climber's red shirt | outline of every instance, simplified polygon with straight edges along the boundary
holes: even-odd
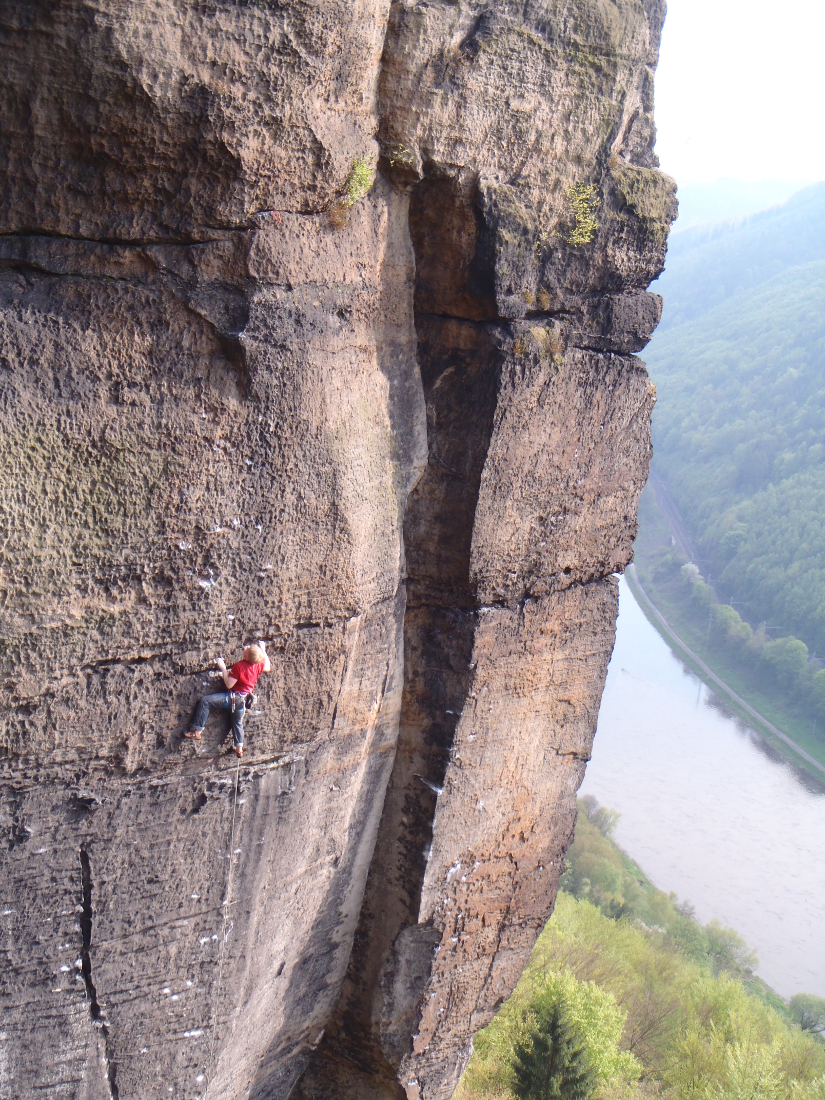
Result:
[[[236,682],[232,690],[240,694],[247,694],[252,692],[259,677],[264,668],[264,663],[252,664],[244,659],[231,666],[230,675]]]

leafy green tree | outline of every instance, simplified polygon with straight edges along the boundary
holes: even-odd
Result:
[[[807,1082],[795,1080],[791,1081],[791,1090],[790,1094],[793,1100],[825,1100],[825,1073],[817,1078]]]
[[[779,1100],[784,1095],[776,1052],[770,1046],[753,1044],[747,1041],[736,1041],[725,1050],[724,1082],[715,1089],[718,1100]]]
[[[593,795],[584,795],[580,801],[586,812],[588,818],[604,837],[611,838],[621,815],[617,810],[601,806]]]
[[[693,585],[691,593],[692,598],[702,607],[709,607],[715,602],[715,595],[713,587],[702,580],[697,580]]]
[[[712,609],[715,623],[730,644],[741,645],[748,643],[753,635],[753,631],[749,624],[743,621],[735,608],[726,604],[719,604]]]
[[[804,1031],[821,1032],[825,1030],[825,999],[809,994],[797,994],[789,1001],[789,1006],[792,1017]]]
[[[475,1052],[464,1076],[464,1082],[472,1094],[512,1097],[513,1093],[513,1052],[520,1046],[529,1046],[538,1022],[549,1019],[554,1009],[558,1008],[579,1045],[586,1049],[588,1064],[600,1086],[626,1087],[640,1077],[641,1066],[632,1053],[619,1049],[627,1015],[617,1004],[613,994],[592,981],[581,981],[563,964],[545,965],[546,959],[539,948],[526,969],[516,990],[490,1024],[477,1035],[474,1045]],[[599,912],[589,905],[589,909],[594,915]]]
[[[762,651],[769,640],[765,623],[761,623],[754,632],[751,638],[746,644],[746,650],[755,656],[761,655]]]
[[[577,1038],[560,1006],[547,1006],[536,1021],[535,1028],[515,1047],[512,1064],[513,1080],[512,1091],[519,1100],[587,1100],[595,1089],[598,1079],[590,1063],[583,1045]]]
[[[787,637],[768,642],[764,645],[761,652],[761,656],[773,669],[780,680],[786,684],[793,684],[804,670],[808,660],[808,649],[804,642],[792,637]]]
[[[720,540],[720,546],[723,552],[732,556],[736,553],[738,549],[746,539],[748,534],[748,529],[746,524],[740,521],[736,523],[726,531]]]
[[[627,917],[616,921],[586,898],[578,900],[562,889],[552,918],[543,931],[515,992],[476,1038],[473,1055],[455,1094],[457,1100],[520,1100],[514,1069],[514,1051],[522,1061],[553,1061],[546,1022],[557,1008],[571,1031],[573,1049],[582,1049],[595,1076],[597,1100],[825,1100],[825,1045],[815,1033],[793,1025],[779,996],[742,972],[754,963],[740,937],[716,924],[704,928],[691,919],[689,907],[653,887],[640,869],[591,823],[581,802],[575,841],[568,853],[572,867],[589,869],[580,879],[586,884],[591,870],[600,866],[618,868],[623,899],[634,898]],[[558,1082],[550,1095],[560,1100],[565,1094]],[[543,1049],[534,1039],[537,1031],[546,1038]]]
[[[742,937],[734,930],[724,926],[716,920],[712,920],[706,927],[708,954],[713,961],[714,969],[718,973],[724,970],[751,972],[758,966],[758,957],[748,946]]]
[[[682,577],[686,583],[693,585],[697,583],[702,579],[698,568],[694,563],[688,562],[682,566],[680,571]]]

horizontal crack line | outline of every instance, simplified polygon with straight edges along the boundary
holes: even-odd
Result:
[[[224,237],[194,237],[154,236],[130,238],[123,238],[115,236],[88,236],[63,233],[30,227],[22,227],[17,229],[0,233],[0,241],[7,239],[24,239],[31,238],[129,248],[142,248],[154,246],[172,246],[195,247],[221,242]],[[230,235],[261,231],[261,226],[257,221],[253,220],[249,223],[237,225],[205,225],[198,227],[205,233],[213,233]],[[324,208],[314,211],[263,210],[251,215],[252,219],[257,219],[276,213],[283,217],[312,218],[322,217],[325,212]]]

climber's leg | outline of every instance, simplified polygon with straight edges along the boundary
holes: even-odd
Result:
[[[236,703],[235,710],[232,717],[233,748],[237,756],[242,756],[244,735],[243,726],[243,721],[245,710],[245,700],[243,696],[236,696]]]
[[[184,735],[195,740],[200,740],[208,717],[209,711],[212,706],[229,709],[229,693],[222,692],[205,696],[201,698],[196,709],[192,729]]]

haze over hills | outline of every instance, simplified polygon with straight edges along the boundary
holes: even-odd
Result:
[[[754,626],[764,620],[776,631],[795,635],[820,654],[825,652],[825,183],[803,189],[786,203],[741,221],[688,230],[671,241],[666,271],[655,286],[665,297],[664,319],[645,356],[659,395],[654,418],[654,467],[665,479],[695,538],[704,571],[711,571],[719,598],[741,601],[744,617]]]
[[[683,180],[680,176],[678,193],[679,203],[679,216],[671,231],[671,244],[674,237],[697,226],[729,220],[739,220],[784,202],[806,186],[806,182],[766,179],[755,181],[721,178],[711,182],[692,182]]]
[[[755,288],[784,271],[825,257],[825,182],[803,189],[786,202],[742,219],[697,226],[674,236],[669,242],[665,271],[653,286],[665,298],[662,321],[648,350],[648,360],[653,363],[665,331],[705,314],[739,292]],[[685,203],[680,191],[680,221]]]

